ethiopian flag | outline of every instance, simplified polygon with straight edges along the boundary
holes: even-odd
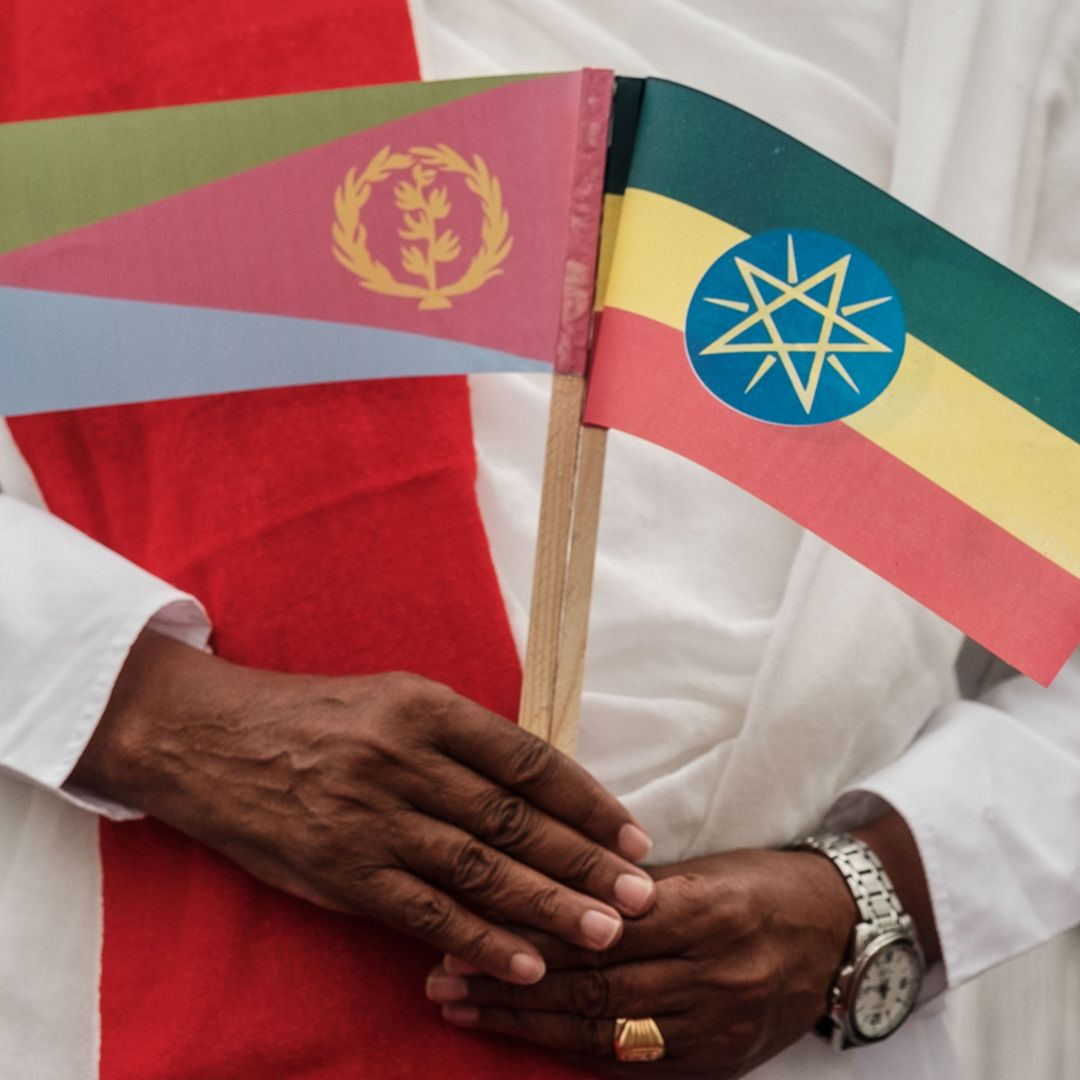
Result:
[[[612,78],[609,72],[587,70],[561,75],[406,84],[286,95],[0,125],[0,324],[3,328],[0,413],[6,415],[348,379],[493,371],[582,371],[588,333]]]
[[[810,148],[731,106],[670,82],[620,80],[621,125],[633,133],[613,156],[618,226],[586,406],[587,421],[633,433],[681,453],[744,487],[871,568],[1039,682],[1049,683],[1080,637],[1080,314]]]

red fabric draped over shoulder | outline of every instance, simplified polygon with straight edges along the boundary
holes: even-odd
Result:
[[[216,648],[228,659],[281,670],[343,673],[405,668],[441,680],[506,716],[515,713],[520,673],[475,499],[475,466],[466,383],[463,379],[424,379],[291,389],[19,418],[11,425],[53,511],[97,539],[202,599],[214,619]],[[416,944],[364,922],[322,911],[260,885],[219,857],[154,821],[101,826],[104,879],[101,1076],[106,1080],[335,1080],[356,1077],[542,1078],[568,1075],[568,1068],[527,1049],[450,1029],[423,997],[423,977],[434,956]],[[280,5],[250,0],[70,0],[48,4],[19,0],[0,11],[1,118],[18,119],[417,78],[417,65],[406,0],[322,0]]]

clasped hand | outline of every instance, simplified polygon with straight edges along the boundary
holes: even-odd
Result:
[[[450,957],[428,977],[427,997],[442,1005],[444,1018],[457,1025],[518,1038],[580,1057],[593,1067],[628,1075],[702,1076],[720,1080],[741,1076],[804,1035],[826,1011],[829,986],[841,962],[856,912],[849,891],[828,861],[810,853],[746,850],[704,858],[659,870],[656,905],[642,918],[628,921],[620,942],[602,953],[574,948],[552,938],[529,934],[545,958],[549,973],[535,986],[514,986],[481,976],[460,958]],[[667,1045],[664,1059],[654,1063],[620,1065],[613,1057],[615,1019],[647,1016],[655,1020]]]
[[[259,879],[324,907],[368,916],[469,961],[478,970],[515,983],[533,983],[545,973],[540,949],[507,923],[520,924],[576,946],[603,950],[622,934],[622,914],[641,915],[655,900],[653,880],[632,862],[648,853],[649,841],[624,808],[587,772],[540,740],[442,686],[406,673],[340,678],[277,674],[239,667],[152,633],[142,635],[125,664],[101,723],[71,778],[77,785],[142,809],[228,856]]]

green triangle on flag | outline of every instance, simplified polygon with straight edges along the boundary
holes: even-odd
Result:
[[[19,163],[19,168],[0,169],[0,254],[4,253],[363,130],[524,78],[513,76],[351,88],[55,119],[0,124],[0,161]]]

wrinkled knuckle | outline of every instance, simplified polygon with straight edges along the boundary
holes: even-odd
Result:
[[[320,860],[319,872],[326,880],[338,882],[350,891],[359,892],[372,889],[378,885],[379,879],[385,871],[385,865],[352,851],[338,850],[324,852]]]
[[[528,804],[520,798],[497,790],[486,798],[481,808],[481,815],[484,822],[484,834],[489,843],[496,847],[506,850],[513,850],[526,844],[530,837],[533,827],[533,814]]]
[[[487,893],[499,887],[504,877],[504,864],[494,851],[478,841],[470,839],[459,846],[450,864],[450,882],[453,888],[464,894],[480,894]]]
[[[512,753],[508,765],[509,773],[515,786],[530,787],[541,785],[553,779],[559,767],[559,760],[554,750],[544,742],[536,738],[525,738]]]
[[[779,974],[767,956],[756,956],[744,962],[733,974],[739,998],[742,1004],[753,1016],[763,1011],[776,992],[779,979]]]
[[[766,913],[759,899],[749,887],[736,883],[730,886],[726,893],[723,906],[725,918],[730,930],[731,936],[736,939],[752,938],[764,931],[767,920]]]
[[[421,683],[415,687],[410,703],[411,718],[415,726],[424,732],[427,743],[432,746],[440,746],[459,716],[460,699],[449,686],[422,678]]]
[[[493,939],[491,928],[483,927],[469,934],[461,948],[461,952],[464,958],[472,962],[481,962],[488,955]]]
[[[611,1056],[613,1044],[608,1024],[595,1018],[583,1017],[581,1023],[582,1045],[585,1052],[594,1056],[606,1057]]]
[[[302,844],[291,848],[290,858],[303,867],[305,871],[327,879],[345,880],[370,875],[386,866],[389,861],[381,836],[375,837],[361,848],[350,843],[338,820],[327,817],[320,819],[312,817],[305,827]]]
[[[366,861],[350,854],[333,854],[324,852],[310,856],[303,862],[303,868],[308,879],[336,898],[341,903],[354,911],[374,911],[380,908],[384,894],[384,883],[385,866]]]
[[[556,886],[538,889],[530,894],[527,902],[529,912],[535,922],[543,924],[548,924],[554,921],[559,912],[560,906],[560,891]]]
[[[581,848],[571,856],[561,876],[562,880],[569,886],[578,890],[583,890],[595,877],[605,857],[604,852],[600,848],[590,845]]]
[[[701,876],[694,874],[685,874],[667,878],[658,882],[656,906],[644,919],[674,921],[680,926],[705,928],[720,915],[720,909],[714,901],[714,897],[703,890]]]
[[[336,878],[348,873],[351,853],[339,845],[335,836],[321,836],[313,841],[309,836],[308,841],[300,855],[299,862],[305,872],[320,879]]]
[[[421,698],[425,693],[428,681],[415,673],[404,671],[392,671],[380,676],[381,687],[384,693],[392,696],[397,700],[406,702]]]
[[[695,914],[700,910],[706,909],[711,906],[706,899],[704,886],[706,882],[702,875],[694,873],[680,875],[674,882],[681,903]]]
[[[603,798],[601,791],[589,789],[584,795],[576,811],[576,815],[581,824],[587,824],[594,821],[600,811]]]
[[[389,750],[389,763],[410,775],[430,769],[434,761],[445,756],[444,741],[449,727],[454,720],[457,696],[447,687],[410,672],[393,672],[379,676],[378,692],[374,699],[372,722],[364,728],[361,741],[376,740]]]
[[[405,929],[413,935],[426,939],[440,939],[446,934],[453,920],[454,910],[449,899],[435,894],[426,894],[408,898],[401,906],[401,918]]]
[[[577,1014],[592,1019],[598,1019],[610,1016],[611,986],[607,976],[602,970],[591,970],[576,976],[571,984],[572,1006]]]
[[[460,700],[457,694],[447,685],[430,680],[424,679],[423,687],[419,694],[423,707],[431,714],[444,719],[453,712],[455,706]]]
[[[400,713],[417,718],[425,717],[444,710],[451,693],[447,687],[412,672],[394,672],[386,675],[384,685],[386,693],[394,700]]]

